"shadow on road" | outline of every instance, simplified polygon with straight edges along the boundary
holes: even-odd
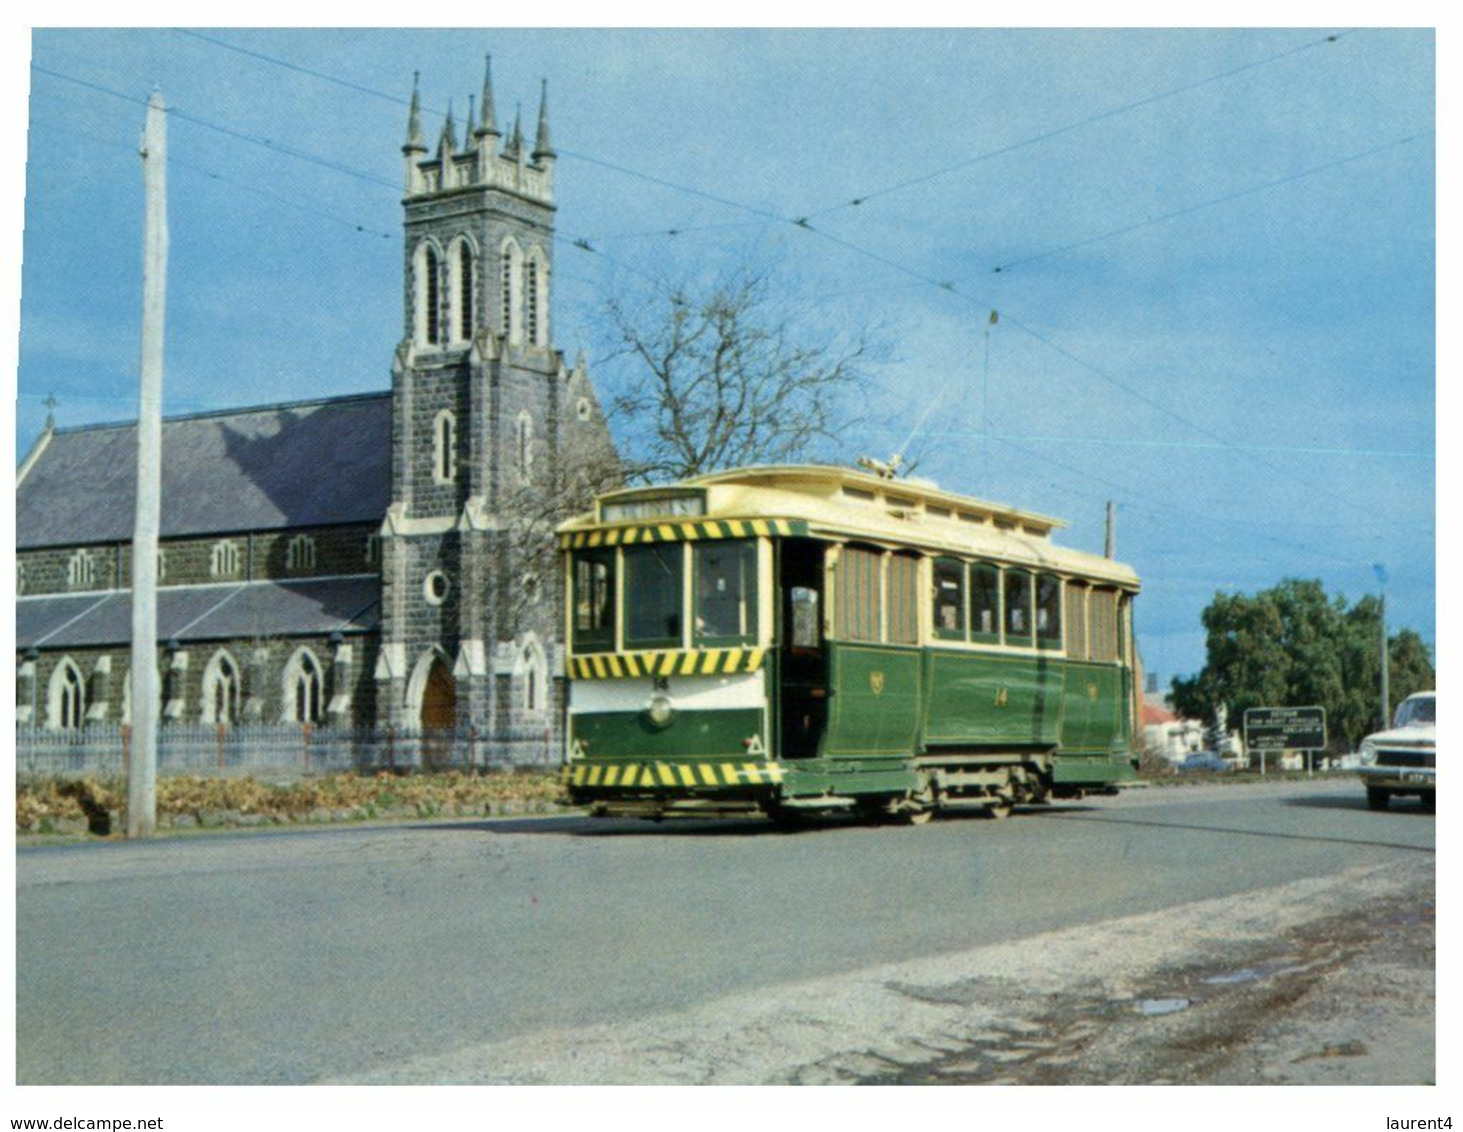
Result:
[[[867,822],[850,815],[810,816],[796,823],[780,824],[759,815],[720,817],[669,817],[661,821],[636,818],[594,818],[582,815],[530,819],[510,818],[411,824],[408,828],[448,831],[483,832],[525,835],[568,835],[591,838],[614,837],[764,837],[795,836],[851,829],[888,829],[891,833],[903,828],[898,822]],[[977,809],[952,809],[936,814],[935,824],[943,826],[960,823],[997,825]],[[1094,811],[1094,807],[1083,805],[1059,805],[1015,809],[1012,821],[1029,816],[1061,816]]]
[[[1365,810],[1369,809],[1364,795],[1341,795],[1331,794],[1308,796],[1286,799],[1281,804],[1298,807],[1350,810]],[[1389,812],[1406,813],[1421,817],[1434,817],[1433,811],[1423,809],[1420,799],[1410,798],[1406,799],[1394,799],[1389,807]]]

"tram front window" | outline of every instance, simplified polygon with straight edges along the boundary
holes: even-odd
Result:
[[[697,641],[748,641],[755,637],[757,629],[757,557],[755,541],[705,542],[694,547],[695,607],[695,636]]]
[[[614,570],[615,562],[613,550],[600,549],[575,553],[573,574],[574,644],[577,649],[601,649],[613,648],[615,619],[614,597],[615,587]]]
[[[681,629],[683,557],[681,544],[670,543],[624,549],[624,590],[626,605],[625,639],[627,646],[644,647],[681,645]]]

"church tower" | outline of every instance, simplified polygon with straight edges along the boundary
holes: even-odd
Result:
[[[404,152],[404,327],[393,365],[392,496],[382,531],[382,649],[376,671],[379,723],[492,736],[558,728],[562,638],[558,572],[542,567],[554,502],[562,493],[565,451],[586,437],[603,448],[610,443],[582,361],[569,370],[551,335],[555,151],[550,136],[546,82],[541,91],[535,141],[527,145],[518,113],[507,135],[499,128],[489,57],[479,103],[471,97],[460,134],[451,104],[432,148],[423,129],[419,84],[414,82]]]

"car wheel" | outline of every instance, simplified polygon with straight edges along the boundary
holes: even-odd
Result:
[[[1367,803],[1369,808],[1373,810],[1384,810],[1388,808],[1390,797],[1390,792],[1384,788],[1374,787],[1367,787]]]
[[[1427,792],[1422,795],[1420,799],[1422,809],[1426,812],[1430,813],[1435,812],[1435,807],[1436,797],[1435,792]]]

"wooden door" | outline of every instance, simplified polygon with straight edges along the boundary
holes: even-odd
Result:
[[[456,723],[456,699],[454,678],[441,658],[434,661],[429,672],[423,695],[421,714],[421,725],[424,730],[454,730]]]

